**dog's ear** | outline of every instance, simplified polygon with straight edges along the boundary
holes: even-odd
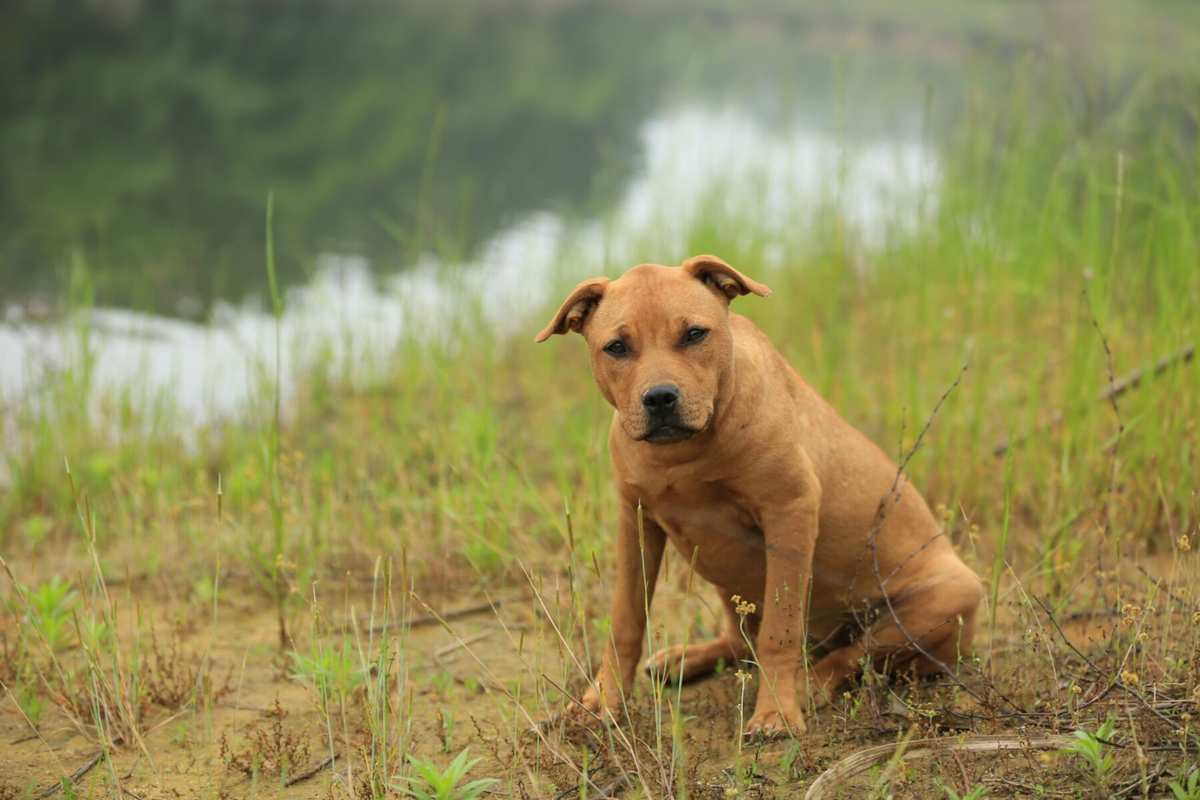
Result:
[[[585,320],[599,302],[609,282],[608,277],[589,278],[577,285],[564,301],[552,319],[535,337],[535,342],[542,342],[555,334],[564,334],[571,330],[581,332]]]
[[[681,267],[696,278],[710,285],[730,300],[738,296],[751,293],[764,297],[771,295],[771,288],[744,275],[721,259],[711,255],[698,255],[684,261]]]

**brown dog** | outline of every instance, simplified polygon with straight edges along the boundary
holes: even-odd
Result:
[[[864,656],[880,667],[907,664],[919,674],[951,667],[969,648],[982,587],[976,575],[957,557],[919,493],[898,478],[897,465],[812,390],[749,320],[728,310],[731,298],[750,293],[766,297],[771,291],[714,256],[696,256],[677,268],[643,263],[616,279],[594,278],[577,285],[536,341],[573,330],[586,337],[596,383],[616,411],[608,438],[620,503],[611,635],[596,682],[584,696],[583,705],[593,712],[615,712],[631,687],[642,647],[646,616],[667,539],[718,591],[727,616],[724,633],[713,641],[668,649],[652,657],[650,666],[671,677],[686,679],[712,670],[720,660],[753,659],[762,669],[755,709],[745,733],[771,735],[806,730],[797,693],[805,692],[817,706],[858,669]],[[858,621],[860,633],[807,667],[808,646],[827,645]],[[739,611],[745,615],[752,643],[739,630]]]

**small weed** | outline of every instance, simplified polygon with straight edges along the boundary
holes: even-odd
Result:
[[[168,710],[178,710],[201,698],[216,702],[233,692],[232,677],[232,666],[219,684],[215,681],[208,660],[203,657],[181,652],[178,637],[174,638],[165,646],[160,645],[157,635],[151,632],[151,649],[144,677],[146,696],[150,702]]]
[[[32,589],[26,587],[23,592],[27,606],[25,619],[43,638],[52,650],[59,650],[67,644],[71,625],[71,616],[76,604],[77,598],[71,585],[60,577],[56,576],[50,580]]]
[[[306,765],[310,757],[309,743],[304,736],[288,731],[283,724],[287,715],[277,698],[268,723],[260,723],[251,728],[242,747],[238,749],[231,748],[223,733],[220,740],[220,755],[228,770],[241,773],[250,777],[261,774],[269,775],[283,781]]]
[[[787,778],[792,778],[799,777],[796,762],[802,751],[802,746],[799,741],[793,741],[780,760],[779,767]]]
[[[1172,793],[1174,800],[1200,800],[1200,765],[1192,767],[1186,776],[1181,776],[1178,780],[1170,782],[1168,786]]]
[[[449,753],[452,746],[455,724],[454,718],[452,713],[448,708],[444,708],[440,712],[441,725],[439,731],[439,737],[441,741],[443,752]]]
[[[1072,754],[1085,763],[1091,769],[1091,778],[1098,787],[1103,787],[1114,765],[1114,755],[1104,753],[1104,748],[1115,739],[1115,720],[1110,716],[1094,733],[1083,730],[1076,730],[1073,734],[1077,740],[1065,748],[1064,752]]]
[[[314,645],[310,655],[292,652],[293,669],[292,677],[308,684],[317,692],[323,703],[327,703],[333,696],[344,697],[349,695],[356,689],[363,685],[366,676],[364,671],[357,662],[349,640],[344,640],[340,649],[330,645]]]
[[[952,788],[943,784],[939,784],[945,794],[947,800],[983,800],[987,794],[987,790],[985,786],[979,785],[972,787],[964,794],[960,794]]]
[[[25,684],[20,686],[16,695],[19,706],[23,715],[35,728],[39,725],[46,707],[45,699],[30,685]]]
[[[481,778],[459,785],[480,759],[469,759],[469,749],[464,749],[442,771],[432,762],[409,755],[408,760],[416,776],[396,777],[394,786],[402,795],[419,800],[475,800],[499,780],[492,778]]]
[[[102,618],[88,615],[80,619],[78,633],[81,643],[94,652],[101,652],[106,650],[112,639],[112,628],[107,621]]]

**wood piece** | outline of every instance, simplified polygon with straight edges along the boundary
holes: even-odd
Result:
[[[1073,740],[1069,736],[1061,735],[1027,738],[1015,735],[980,736],[932,738],[909,741],[901,756],[902,760],[913,760],[943,753],[968,752],[1000,752],[1009,751],[1059,749],[1069,744]],[[869,770],[878,764],[892,758],[902,743],[897,742],[865,748],[842,759],[820,775],[810,786],[804,796],[804,800],[822,800],[831,789],[844,785],[846,780]]]
[[[395,622],[372,626],[363,631],[369,633],[379,633],[389,630],[407,627],[412,628],[440,624],[444,621],[454,620],[500,608],[504,601],[501,597],[491,601],[487,601],[451,610],[441,615],[431,614],[413,618],[407,621]],[[336,629],[331,633],[343,633],[354,629],[352,625],[345,625]]]
[[[306,771],[290,778],[284,783],[284,787],[290,787],[307,780],[334,764],[339,754],[335,752],[313,767]]]
[[[96,766],[104,757],[104,751],[102,750],[96,753],[83,765],[74,772],[68,780],[73,786]],[[44,789],[35,796],[38,800],[42,800],[51,797],[63,789],[63,779],[60,780]]]
[[[1160,359],[1152,365],[1135,370],[1112,383],[1097,395],[1096,401],[1101,402],[1112,401],[1140,385],[1145,378],[1159,376],[1174,364],[1191,362],[1195,355],[1195,345],[1189,345],[1173,353]],[[993,456],[998,457],[1005,455],[1008,451],[1030,439],[1036,434],[1054,427],[1061,423],[1064,418],[1063,411],[1055,411],[1049,419],[1038,425],[1031,431],[1012,439],[1007,438],[997,443],[993,450]]]

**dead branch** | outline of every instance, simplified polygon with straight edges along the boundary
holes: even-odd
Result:
[[[96,752],[93,756],[73,773],[67,781],[61,780],[47,787],[35,796],[38,800],[44,800],[56,794],[64,788],[64,783],[68,782],[73,785],[79,782],[81,779],[104,759],[106,753],[102,750]]]
[[[339,754],[335,752],[308,770],[289,779],[284,783],[284,787],[290,787],[307,780],[334,764]]]
[[[1082,705],[1080,709],[1086,708],[1109,694],[1114,688],[1119,689],[1138,701],[1140,705],[1160,720],[1173,728],[1177,725],[1153,704],[1139,691],[1126,683],[1120,676],[1120,668],[1118,674],[1111,678],[1107,687],[1100,693]],[[1055,618],[1051,610],[1042,599],[1035,595],[1031,595],[1040,606],[1063,641],[1098,677],[1104,678],[1105,674],[1095,662],[1076,647],[1066,635]]]
[[[438,649],[434,654],[434,660],[440,660],[457,650],[479,641],[490,636],[495,633],[495,628],[486,630],[469,637],[457,641]]]
[[[1187,363],[1193,360],[1195,353],[1195,345],[1188,345],[1173,353],[1160,359],[1152,365],[1137,369],[1117,380],[1110,380],[1109,385],[1095,397],[1097,402],[1112,402],[1129,391],[1140,386],[1147,377],[1158,377],[1177,363]],[[1063,421],[1065,414],[1061,411],[1055,411],[1047,420],[1037,425],[1033,430],[1011,439],[1006,438],[998,442],[991,453],[996,457],[1001,457],[1010,450],[1024,443],[1037,434],[1057,426]]]
[[[390,630],[407,627],[412,628],[440,624],[445,621],[453,620],[497,609],[504,603],[503,597],[493,600],[479,603],[452,610],[440,615],[429,614],[406,621],[398,621],[370,627],[363,632],[380,633]],[[354,629],[354,625],[350,624],[334,629],[329,633],[344,633]]]
[[[971,752],[1001,752],[1008,751],[1058,749],[1070,743],[1072,737],[1061,735],[1027,738],[1016,735],[982,735],[967,737],[930,738],[911,741],[900,756],[902,760],[914,760],[944,753]],[[845,781],[870,769],[874,766],[893,757],[900,743],[890,743],[863,749],[844,758],[821,774],[809,787],[803,800],[822,800],[833,787],[844,786]]]

